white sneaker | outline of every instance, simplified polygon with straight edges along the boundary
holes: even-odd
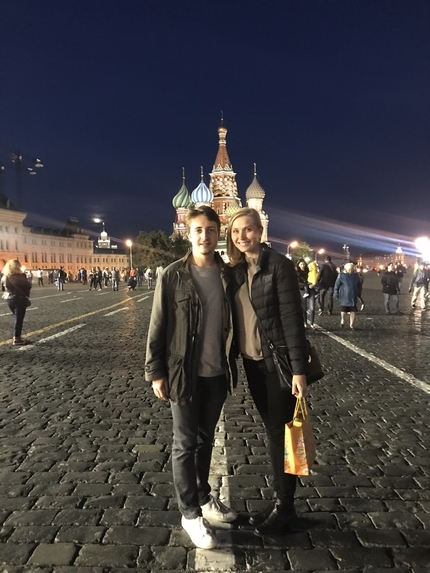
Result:
[[[309,293],[304,293],[302,298],[306,298],[310,296]]]
[[[229,523],[234,521],[237,519],[238,515],[234,510],[228,507],[224,504],[217,498],[211,497],[210,501],[201,507],[204,518],[213,519],[222,522]]]
[[[206,549],[212,549],[216,547],[217,541],[207,521],[202,516],[192,519],[188,519],[183,516],[181,522],[183,528],[188,534],[191,540],[197,548]]]

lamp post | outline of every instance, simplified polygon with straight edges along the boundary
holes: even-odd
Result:
[[[344,243],[343,248],[345,254],[344,259],[346,263],[350,261],[350,256],[349,245],[345,244]]]
[[[424,262],[428,262],[430,259],[430,241],[428,237],[420,237],[415,240],[415,245],[417,249],[421,254]]]
[[[315,261],[317,264],[318,260],[318,254],[320,254],[320,255],[324,254],[325,250],[321,248],[317,251],[315,251]]]
[[[132,259],[132,248],[133,242],[130,240],[128,240],[127,239],[126,244],[129,248],[129,253],[130,265],[130,269],[133,268],[132,265],[133,264]]]
[[[287,249],[286,256],[287,258],[292,259],[292,257],[290,253],[290,249],[293,249],[297,247],[298,246],[298,242],[296,241],[294,241],[287,245]]]
[[[33,159],[31,160],[25,157],[18,151],[12,151],[10,154],[11,161],[15,164],[16,182],[16,192],[17,208],[22,210],[23,204],[22,179],[22,173],[25,172],[30,175],[36,175],[36,169],[44,167],[42,161],[38,158]],[[3,175],[5,169],[2,164],[0,167],[0,175]],[[1,182],[0,187],[1,191],[3,186]]]

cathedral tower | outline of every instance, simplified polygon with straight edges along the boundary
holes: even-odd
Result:
[[[259,182],[257,176],[257,172],[256,165],[254,162],[254,178],[252,182],[248,188],[246,192],[246,202],[248,207],[255,209],[259,213],[261,220],[263,228],[262,241],[267,243],[268,239],[268,226],[269,220],[267,215],[263,209],[263,203],[265,196],[265,192]]]
[[[227,128],[223,124],[223,119],[221,125],[218,129],[219,141],[219,147],[212,173],[210,173],[211,180],[210,183],[210,189],[213,194],[213,208],[217,213],[221,220],[221,237],[224,237],[228,221],[226,212],[231,203],[242,205],[237,191],[236,174],[233,170],[227,150],[226,143]]]

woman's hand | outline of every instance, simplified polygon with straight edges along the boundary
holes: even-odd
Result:
[[[298,398],[306,397],[307,393],[307,386],[306,375],[293,375],[292,382],[292,394]]]
[[[167,378],[163,377],[163,378],[155,380],[152,381],[152,386],[155,396],[160,399],[164,401],[168,401],[169,399],[168,386],[167,382]]]

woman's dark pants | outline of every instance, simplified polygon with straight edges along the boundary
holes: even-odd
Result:
[[[291,394],[291,390],[281,390],[279,379],[276,373],[269,373],[264,360],[256,361],[243,358],[243,362],[251,394],[266,429],[269,445],[269,453],[271,461],[273,476],[273,487],[276,498],[280,500],[282,504],[293,502],[298,477],[284,472],[284,444],[285,424],[292,420],[297,399]]]
[[[24,318],[26,313],[27,302],[25,297],[19,298],[15,297],[7,300],[7,304],[15,317],[14,331],[13,338],[18,338],[21,336]]]

